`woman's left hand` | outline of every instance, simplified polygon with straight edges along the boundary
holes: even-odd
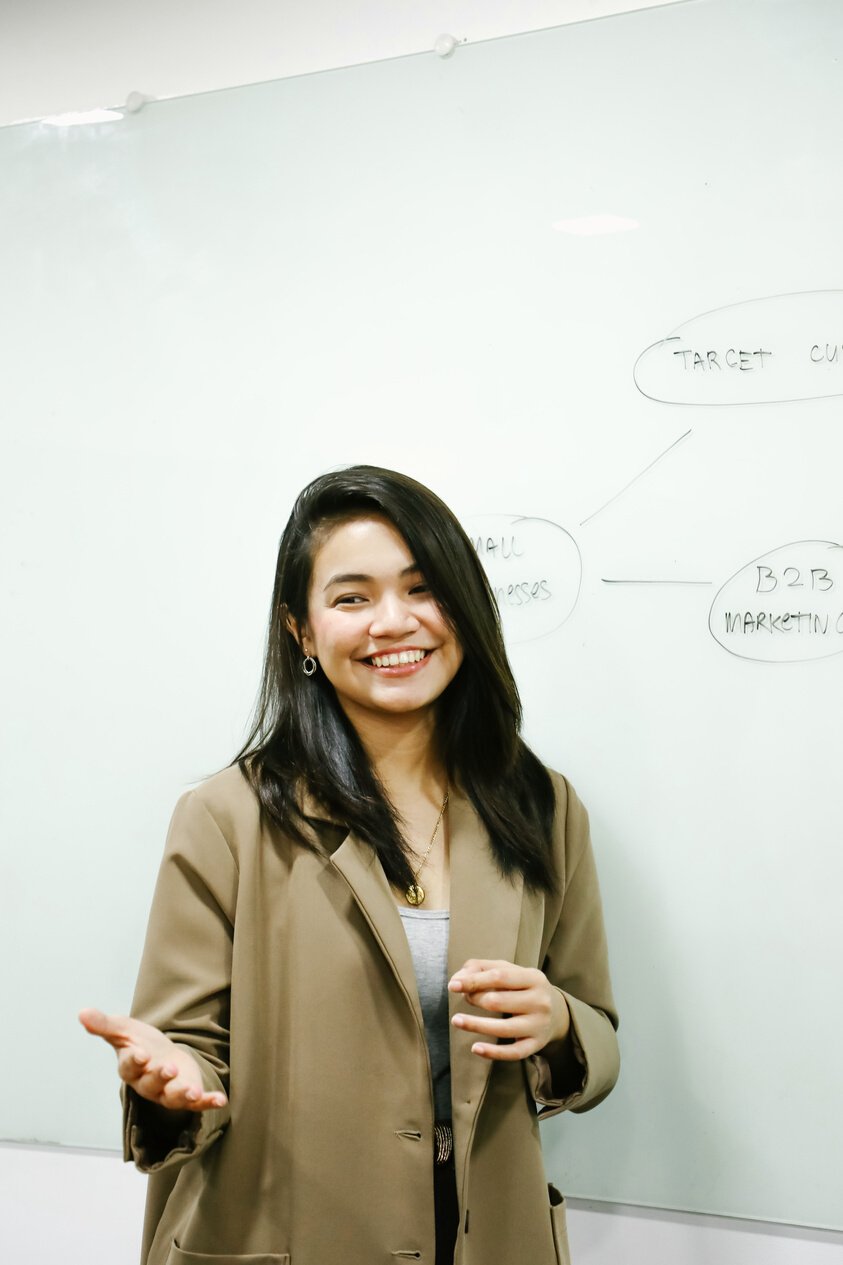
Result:
[[[462,993],[471,1005],[502,1014],[496,1018],[460,1013],[454,1015],[452,1022],[457,1027],[491,1037],[512,1039],[509,1044],[478,1043],[471,1045],[472,1052],[486,1058],[513,1061],[534,1055],[551,1043],[564,1042],[570,1031],[570,1013],[563,994],[552,986],[540,969],[522,967],[503,960],[469,959],[454,975],[448,983],[449,991]]]

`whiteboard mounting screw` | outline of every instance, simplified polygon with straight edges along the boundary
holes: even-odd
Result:
[[[125,108],[127,112],[135,114],[139,112],[147,102],[153,99],[153,98],[139,91],[133,91],[128,94],[125,104]]]
[[[434,50],[440,58],[447,58],[452,54],[456,46],[457,42],[456,38],[452,35],[448,34],[441,34],[436,39],[434,43]]]

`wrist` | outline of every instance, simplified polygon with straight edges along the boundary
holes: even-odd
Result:
[[[571,1014],[564,994],[558,989],[554,988],[555,1008],[555,1015],[552,1035],[548,1043],[558,1049],[562,1049],[570,1043],[571,1033]]]

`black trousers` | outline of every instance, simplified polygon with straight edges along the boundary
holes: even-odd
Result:
[[[436,1248],[435,1265],[453,1265],[455,1244],[457,1235],[459,1218],[454,1161],[453,1155],[445,1165],[434,1165],[434,1185]]]

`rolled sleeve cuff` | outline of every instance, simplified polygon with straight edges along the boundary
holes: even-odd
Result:
[[[616,1082],[619,1068],[618,1046],[614,1028],[605,1013],[560,990],[565,999],[571,1016],[570,1036],[576,1061],[582,1068],[582,1078],[578,1084],[570,1084],[570,1062],[568,1066],[568,1085],[560,1085],[558,1075],[555,1081],[553,1062],[539,1053],[527,1059],[527,1078],[532,1096],[540,1106],[539,1119],[567,1110],[580,1111],[596,1105],[608,1094]]]
[[[222,1107],[194,1113],[186,1125],[168,1127],[167,1119],[149,1103],[138,1095],[127,1085],[120,1087],[123,1106],[123,1161],[134,1163],[141,1172],[150,1173],[169,1167],[181,1165],[202,1152],[222,1134],[229,1122],[230,1110],[228,1102]],[[202,1070],[203,1086],[207,1092],[225,1092],[225,1088],[216,1073],[202,1060],[197,1058]]]

